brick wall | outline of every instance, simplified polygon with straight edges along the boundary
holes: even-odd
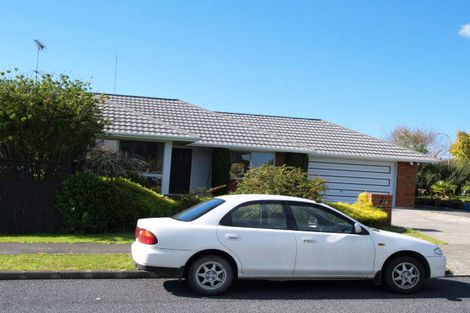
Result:
[[[369,199],[372,203],[374,207],[380,208],[388,214],[386,225],[391,225],[392,213],[392,207],[393,195],[385,194],[384,194],[367,193]]]
[[[415,203],[416,177],[417,179],[417,165],[415,164],[412,165],[408,162],[398,162],[397,169],[397,177],[396,194],[395,207],[414,207]]]

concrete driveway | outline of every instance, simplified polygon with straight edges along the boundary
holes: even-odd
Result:
[[[463,211],[441,210],[415,209],[405,209],[397,208],[393,209],[392,220],[392,224],[399,226],[410,227],[444,241],[448,244],[441,247],[448,258],[448,267],[455,275],[470,275],[470,212]]]

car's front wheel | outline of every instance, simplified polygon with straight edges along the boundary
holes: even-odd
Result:
[[[199,258],[190,264],[188,271],[188,284],[193,290],[202,295],[217,295],[226,291],[232,283],[234,275],[234,271],[230,263],[224,258],[217,255],[207,255]]]
[[[424,268],[421,262],[415,258],[407,256],[402,256],[394,259],[386,266],[384,279],[388,288],[397,293],[413,293],[420,289],[425,279],[425,273]]]

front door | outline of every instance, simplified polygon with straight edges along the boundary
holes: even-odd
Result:
[[[375,258],[373,241],[368,233],[360,234],[353,233],[354,226],[352,221],[337,213],[324,207],[313,204],[303,203],[290,203],[289,206],[296,224],[297,256],[295,268],[295,274],[311,276],[366,276],[373,273],[374,259]]]
[[[294,231],[288,229],[285,208],[281,202],[262,201],[244,204],[231,211],[227,216],[223,218],[221,224],[218,228],[218,238],[222,245],[231,250],[238,258],[241,264],[241,272],[244,274],[271,274],[276,275],[289,274],[293,274],[296,254],[296,240]]]
[[[170,185],[169,192],[172,194],[183,194],[189,192],[191,171],[192,153],[192,149],[177,148],[173,148],[172,153],[171,165],[170,178]]]

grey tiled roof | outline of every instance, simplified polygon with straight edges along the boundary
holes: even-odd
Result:
[[[307,152],[308,147],[293,141],[269,133],[261,130],[255,130],[251,127],[241,123],[233,119],[188,103],[180,100],[116,95],[108,95],[107,104],[111,104],[114,107],[123,107],[132,112],[133,116],[146,117],[154,121],[161,121],[174,127],[184,133],[191,134],[197,137],[196,144],[207,146],[217,146],[236,147],[250,149],[249,148],[284,151],[300,151]],[[105,114],[113,115],[105,105],[104,110]],[[133,128],[137,135],[140,128]],[[122,117],[115,117],[114,120],[119,121]],[[112,129],[110,133],[115,132]]]
[[[107,129],[108,134],[115,135],[124,133],[130,136],[151,136],[169,138],[185,141],[192,141],[191,145],[200,146],[208,146],[258,150],[301,152],[337,157],[354,158],[386,159],[419,162],[429,162],[434,160],[424,155],[395,145],[382,140],[318,119],[297,118],[218,112],[214,112],[180,100],[117,95],[108,95],[108,99],[103,106],[104,115],[112,121],[112,125]]]
[[[279,135],[310,147],[315,154],[336,155],[339,157],[375,157],[383,159],[399,160],[420,161],[424,162],[435,161],[434,159],[420,153],[395,145],[383,140],[319,119],[298,118],[247,114],[218,112],[220,114],[230,117],[256,128],[275,133]]]
[[[105,118],[110,122],[105,131],[116,135],[127,136],[155,136],[164,137],[170,139],[192,140],[197,138],[197,136],[168,124],[160,120],[155,119],[135,111],[126,106],[110,99],[106,103],[102,104],[102,111]]]

